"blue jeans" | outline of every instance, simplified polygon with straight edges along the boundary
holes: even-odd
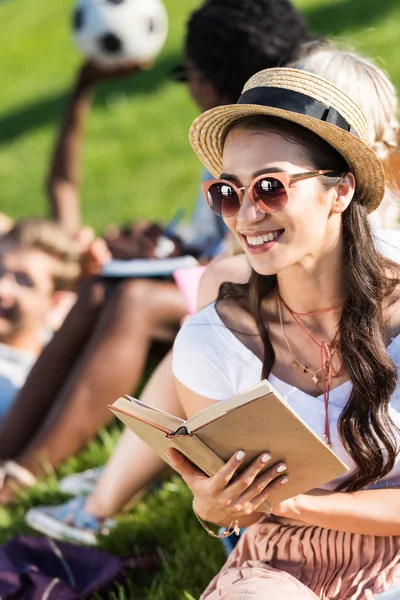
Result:
[[[240,538],[240,537],[245,530],[246,529],[242,528],[240,530],[240,534],[241,535],[237,536],[234,534],[228,537],[221,539],[222,544],[224,548],[227,555],[228,557],[237,544]],[[220,528],[219,533],[221,533],[226,530],[224,528]]]

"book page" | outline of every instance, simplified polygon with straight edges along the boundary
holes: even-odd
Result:
[[[157,409],[138,400],[130,397],[125,398],[121,398],[117,399],[112,406],[135,418],[145,421],[159,428],[161,428],[169,434],[174,432],[183,425],[185,425],[185,421],[179,418]]]
[[[162,415],[166,416],[175,420],[178,424],[178,426],[185,424],[185,420],[182,419],[153,406],[147,404],[138,399],[135,398],[128,395],[126,397],[133,403],[140,407],[144,408],[148,410],[154,411]]]

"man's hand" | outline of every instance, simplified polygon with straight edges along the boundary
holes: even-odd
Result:
[[[101,271],[103,266],[112,258],[111,254],[104,239],[96,237],[93,230],[88,227],[83,227],[78,234],[77,241],[81,256],[82,279],[86,279],[85,278],[98,275]]]
[[[127,61],[115,67],[106,68],[98,65],[93,61],[89,60],[82,65],[78,75],[78,84],[82,87],[90,87],[102,82],[109,81],[129,76],[139,71],[151,68],[152,63],[139,63],[132,61]]]

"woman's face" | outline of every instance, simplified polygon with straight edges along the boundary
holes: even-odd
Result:
[[[267,275],[279,273],[295,265],[301,264],[308,269],[312,269],[322,256],[329,257],[337,246],[340,239],[341,215],[330,211],[337,191],[333,188],[327,191],[323,188],[319,177],[296,181],[290,185],[288,202],[282,211],[273,213],[262,212],[251,203],[247,189],[245,192],[242,206],[236,216],[225,219],[225,223],[235,236],[246,254],[254,270],[261,274]],[[285,171],[289,173],[299,173],[315,170],[315,166],[306,157],[299,146],[286,140],[276,133],[250,131],[242,129],[232,130],[226,139],[223,155],[223,173],[220,178],[232,180],[238,187],[249,186],[255,176],[263,173]],[[270,234],[277,236],[271,241],[261,241],[261,237]]]

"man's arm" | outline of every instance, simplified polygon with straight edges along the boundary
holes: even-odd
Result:
[[[129,75],[141,68],[138,64],[130,63],[112,70],[103,71],[91,62],[87,62],[80,69],[75,80],[73,88],[61,126],[50,163],[50,168],[46,184],[46,191],[50,200],[50,208],[51,216],[62,224],[73,236],[79,232],[81,225],[80,196],[81,158],[85,121],[90,110],[94,93],[95,85],[100,82]]]

